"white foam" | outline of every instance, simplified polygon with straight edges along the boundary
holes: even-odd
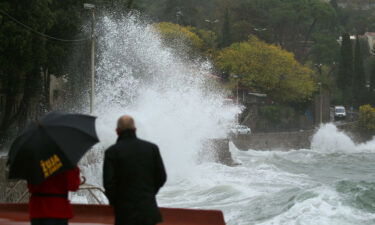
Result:
[[[368,224],[365,222],[375,219],[375,214],[367,213],[351,207],[342,204],[343,200],[336,191],[324,186],[318,186],[310,191],[316,196],[300,201],[297,200],[291,208],[285,212],[271,219],[261,223],[256,223],[260,225],[297,225],[301,224],[310,225],[327,225],[338,224],[342,225],[363,224]]]
[[[336,126],[334,124],[330,123],[322,126],[318,131],[313,137],[311,145],[311,149],[316,151],[325,152],[323,153],[345,152],[351,152],[356,149],[355,148],[355,144],[351,139],[349,136],[342,132],[338,131]]]
[[[375,138],[372,140],[365,143],[355,144],[353,140],[345,133],[341,131],[339,131],[335,125],[331,123],[329,123],[320,127],[320,128],[317,132],[313,137],[311,145],[311,149],[323,153],[337,153],[335,152],[344,153],[349,153],[370,152],[375,152]]]
[[[102,18],[99,23],[99,30],[98,47],[99,61],[96,70],[97,82],[95,112],[98,116],[97,131],[101,142],[95,149],[88,154],[88,158],[102,158],[102,151],[116,140],[115,127],[117,118],[125,113],[132,115],[135,119],[138,137],[157,143],[160,148],[168,173],[170,183],[175,178],[188,176],[194,173],[195,159],[200,150],[202,141],[211,138],[226,137],[226,130],[235,120],[235,115],[240,110],[238,107],[230,106],[224,104],[227,93],[217,87],[215,81],[207,75],[212,73],[210,62],[203,60],[186,60],[185,53],[163,46],[161,38],[151,25],[142,21],[139,16],[133,14],[123,19]],[[98,179],[89,181],[101,184],[101,167],[100,162],[94,168],[83,168],[83,170]],[[88,161],[83,160],[82,165],[89,165]]]

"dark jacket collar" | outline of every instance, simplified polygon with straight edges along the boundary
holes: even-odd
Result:
[[[118,143],[118,141],[126,139],[130,139],[137,138],[135,130],[131,129],[127,129],[123,131],[119,134],[117,141]]]

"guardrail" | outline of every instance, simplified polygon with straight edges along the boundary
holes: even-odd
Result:
[[[104,196],[105,194],[105,193],[103,189],[99,187],[92,185],[88,184],[84,184],[82,185],[81,185],[78,191],[83,190],[83,191],[87,190],[90,195],[94,198],[97,203],[101,205],[106,204],[105,202],[101,201],[93,191],[95,190],[100,191]],[[21,194],[21,196],[13,202],[18,203],[20,203],[24,200],[26,196],[29,196],[29,193],[27,189]],[[7,196],[8,196],[16,189],[18,185],[23,183],[22,179],[21,181],[17,181],[14,186],[9,189],[5,194]]]
[[[100,201],[100,200],[95,194],[93,191],[93,190],[97,190],[104,194],[105,196],[105,193],[103,189],[99,187],[92,185],[86,184],[84,184],[80,186],[79,190],[87,190],[92,197],[94,198],[97,203],[101,205],[105,204],[105,202]]]

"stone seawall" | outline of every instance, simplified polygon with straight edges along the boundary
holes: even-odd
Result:
[[[311,140],[316,130],[308,130],[306,131],[287,132],[267,133],[254,133],[250,135],[238,135],[232,138],[231,140],[238,149],[245,150],[251,149],[258,150],[282,150],[299,149],[303,149],[310,148]]]
[[[224,164],[230,166],[235,165],[235,161],[234,163],[230,150],[229,152],[229,139],[223,138],[219,139],[209,139],[202,143],[203,145],[202,149],[203,151],[197,156],[199,157],[198,161],[212,161]]]
[[[231,140],[238,149],[243,150],[253,149],[254,150],[279,150],[302,149],[306,149],[310,148],[313,135],[317,132],[317,128],[313,130],[306,130],[291,132],[258,133],[254,133],[250,135],[238,135],[231,138]],[[374,134],[367,133],[359,130],[355,121],[350,123],[340,124],[336,125],[339,131],[345,133],[352,139],[354,143],[363,143],[373,139]]]
[[[4,156],[0,156],[0,202],[6,203],[11,202],[26,202],[27,200],[28,195],[26,187],[26,182],[22,181],[10,180],[7,179],[6,168],[6,162],[7,158]]]

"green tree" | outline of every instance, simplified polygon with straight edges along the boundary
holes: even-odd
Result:
[[[338,7],[337,0],[331,0],[330,3],[332,7],[336,10],[338,9]]]
[[[369,94],[370,99],[370,103],[375,107],[375,60],[373,60],[371,64],[370,74],[369,78],[370,84],[369,82],[370,86],[369,88],[370,94]]]
[[[313,37],[314,44],[312,45],[309,58],[313,60],[314,62],[319,63],[330,65],[339,61],[340,50],[340,46],[337,42],[336,38],[334,36],[325,34],[319,34],[314,34]]]
[[[362,54],[361,49],[360,40],[357,34],[356,39],[355,50],[354,54],[354,58],[353,89],[353,96],[355,101],[355,105],[361,105],[364,103],[366,82],[364,66]]]
[[[217,42],[217,35],[214,31],[210,30],[197,29],[199,28],[189,26],[187,29],[196,34],[203,42],[202,48],[203,52],[204,53],[209,56],[212,56],[216,50],[217,48],[218,43]]]
[[[230,45],[232,40],[231,39],[230,21],[229,9],[227,7],[225,10],[223,23],[222,28],[221,36],[220,47],[226,47]]]
[[[333,7],[328,3],[317,0],[253,0],[251,1],[243,1],[233,6],[234,17],[232,23],[237,24],[239,20],[244,25],[243,20],[252,25],[252,29],[243,31],[238,29],[238,32],[250,32],[264,38],[267,42],[279,45],[291,52],[295,53],[298,59],[305,60],[308,53],[306,50],[312,38],[312,34],[324,32],[331,33],[336,25],[336,13]],[[234,38],[242,35],[240,34],[233,34]]]
[[[53,15],[49,7],[51,2],[47,0],[27,0],[14,2],[10,1],[0,3],[1,14],[0,21],[0,43],[2,43],[0,49],[0,67],[1,81],[5,90],[5,107],[0,126],[0,139],[3,139],[11,125],[21,117],[25,117],[29,110],[32,98],[39,94],[40,87],[40,66],[46,61],[47,57],[45,48],[46,44],[45,38],[38,36],[29,29],[27,29],[15,21],[15,18],[35,30],[44,33],[53,25],[52,15]]]
[[[6,134],[9,134],[8,130],[16,124],[22,126],[27,120],[48,109],[49,77],[51,72],[57,75],[63,74],[67,70],[64,67],[64,60],[72,46],[67,39],[80,38],[75,36],[80,28],[80,19],[79,15],[82,10],[82,2],[73,0],[61,1],[39,0],[21,0],[19,1],[12,1],[0,2],[0,51],[0,83],[3,85],[5,93],[5,108],[0,123],[0,141],[3,141]]]
[[[347,33],[343,33],[342,36],[339,67],[337,79],[337,85],[340,90],[344,93],[343,96],[345,96],[347,100],[347,101],[351,101],[351,96],[352,98],[351,92],[353,77],[353,55],[352,44],[350,39],[350,35]]]

